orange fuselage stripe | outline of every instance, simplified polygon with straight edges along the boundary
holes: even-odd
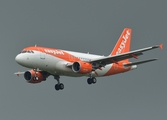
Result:
[[[40,46],[36,47],[34,46],[32,47],[28,47],[23,49],[23,51],[26,50],[33,50],[38,51],[43,53],[48,54],[53,56],[64,60],[69,62],[82,61],[80,59],[75,56],[64,51],[59,49],[52,48],[38,47]]]

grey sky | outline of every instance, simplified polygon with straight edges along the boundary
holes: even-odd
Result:
[[[167,116],[167,87],[166,64],[167,58],[166,54],[167,34],[166,30],[167,28],[167,1],[163,0],[159,1],[155,0],[137,0],[139,1],[129,0],[84,0],[19,0],[0,0],[0,48],[1,60],[0,64],[1,68],[0,95],[0,119],[5,120],[51,120],[55,119],[64,120],[99,120],[103,119],[110,120],[166,120]],[[15,61],[15,56],[25,47],[36,44],[41,46],[52,47],[76,51],[93,53],[103,55],[108,55],[113,48],[122,31],[125,27],[129,27],[133,29],[133,33],[131,47],[132,50],[162,43],[164,44],[164,50],[159,49],[147,52],[143,56],[139,57],[139,61],[149,58],[159,58],[159,60],[154,62],[139,66],[137,70],[122,74],[107,77],[97,78],[97,83],[91,86],[87,84],[86,77],[77,78],[65,77],[60,77],[65,86],[64,91],[55,91],[54,86],[56,82],[53,77],[49,77],[46,82],[34,85],[26,83],[22,76],[18,77],[13,75],[14,72],[28,70],[20,66]],[[137,61],[132,58],[131,61]]]

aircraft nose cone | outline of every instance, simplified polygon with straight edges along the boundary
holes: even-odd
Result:
[[[19,64],[21,64],[23,61],[22,57],[19,53],[15,58],[15,61]]]
[[[15,58],[15,61],[20,65],[26,67],[32,67],[33,63],[26,54],[23,54],[22,53],[18,54]]]
[[[15,61],[18,63],[20,63],[21,59],[20,58],[20,54],[19,54],[15,57]]]

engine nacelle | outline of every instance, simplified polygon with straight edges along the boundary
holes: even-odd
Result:
[[[33,83],[39,83],[43,81],[44,79],[43,74],[40,72],[36,72],[36,74],[34,70],[29,70],[31,71],[26,71],[24,74],[24,78],[28,81],[26,82]]]
[[[72,66],[72,70],[77,73],[84,74],[90,73],[92,70],[92,64],[86,62],[82,62],[80,61],[78,62],[74,62]]]

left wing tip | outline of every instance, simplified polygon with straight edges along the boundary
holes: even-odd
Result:
[[[163,49],[163,44],[160,44],[159,47],[161,49]]]
[[[25,73],[26,72],[21,72],[19,71],[13,74],[16,75],[19,77],[20,75]]]

